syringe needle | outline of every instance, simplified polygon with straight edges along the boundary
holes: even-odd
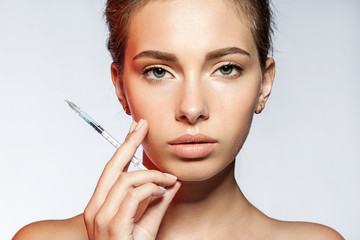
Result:
[[[114,138],[102,127],[93,119],[85,112],[82,110],[75,104],[68,99],[64,99],[71,109],[72,109],[84,120],[106,139],[109,142],[115,147],[118,148],[121,144]],[[131,160],[132,163],[140,170],[147,170],[147,168],[141,164],[141,162],[136,157],[135,155]]]

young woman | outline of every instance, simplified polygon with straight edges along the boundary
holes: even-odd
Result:
[[[110,67],[117,96],[125,111],[133,117],[134,122],[125,141],[105,167],[94,193],[83,214],[70,219],[58,221],[46,221],[30,224],[19,231],[13,239],[88,239],[92,240],[113,239],[307,239],[343,239],[335,230],[315,223],[286,222],[273,219],[265,215],[248,202],[235,181],[234,174],[235,158],[243,145],[249,132],[254,112],[261,113],[270,95],[275,74],[275,61],[267,56],[271,45],[271,12],[267,0],[164,0],[158,1],[130,0],[126,1],[108,0],[106,14],[110,31],[109,46],[114,62]],[[141,143],[144,149],[143,162],[149,171],[127,172],[129,161]]]

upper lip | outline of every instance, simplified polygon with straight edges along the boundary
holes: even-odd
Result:
[[[218,141],[214,139],[205,135],[199,133],[194,135],[188,134],[186,134],[179,137],[168,142],[168,144],[172,145],[181,144],[189,144],[194,143],[192,144],[201,143],[215,143]]]

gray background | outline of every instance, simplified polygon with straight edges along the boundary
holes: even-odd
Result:
[[[92,130],[66,106],[62,99],[68,97],[88,112],[119,140],[123,140],[132,120],[124,114],[115,96],[110,77],[110,57],[105,47],[107,32],[103,17],[104,1],[98,0],[29,1],[23,0],[0,0],[0,7],[0,175],[0,239],[9,239],[23,225],[38,220],[68,218],[82,212],[91,196],[104,165],[114,152],[113,147]],[[237,159],[237,179],[246,196],[258,208],[272,217],[284,220],[315,221],[337,229],[346,239],[360,239],[359,221],[360,207],[359,169],[360,144],[360,96],[359,64],[360,46],[360,5],[359,1],[291,0],[276,0],[277,29],[275,40],[277,71],[274,88],[269,102],[264,112],[256,116],[248,139]]]

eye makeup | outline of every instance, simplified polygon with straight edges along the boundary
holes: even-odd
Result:
[[[224,78],[229,79],[233,79],[237,78],[241,75],[244,70],[244,69],[241,65],[234,63],[230,62],[225,64],[224,64],[218,68],[213,72],[211,76],[216,77]],[[219,72],[219,74],[215,74],[218,72]]]

